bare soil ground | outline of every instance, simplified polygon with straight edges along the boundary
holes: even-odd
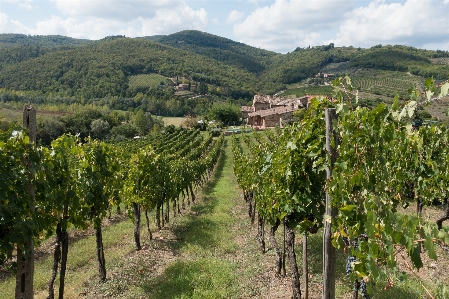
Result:
[[[180,127],[182,123],[187,119],[183,117],[163,117],[162,119],[166,125],[175,125],[176,127]]]
[[[95,280],[85,281],[84,288],[80,293],[80,297],[87,298],[135,298],[128,285],[154,285],[154,279],[163,278],[167,271],[172,265],[177,263],[196,260],[198,257],[190,253],[179,250],[177,243],[184,242],[172,231],[176,229],[178,218],[173,218],[169,224],[160,231],[154,232],[152,241],[145,240],[142,250],[134,252],[130,255],[125,257],[117,268],[109,270],[107,283],[99,283]],[[244,275],[241,281],[243,292],[239,298],[287,299],[291,298],[290,281],[290,276],[282,277],[276,275],[274,267],[274,253],[271,248],[267,247],[268,253],[263,255],[259,252],[255,237],[257,233],[256,227],[250,224],[245,214],[246,206],[240,203],[232,211],[233,216],[241,219],[228,229],[240,232],[233,240],[239,247],[234,253],[220,254],[220,258],[237,263],[236,273],[245,273],[251,268],[256,269],[248,276]],[[177,217],[191,217],[196,218],[202,216],[189,209]],[[322,294],[315,291],[321,291],[321,287],[313,286],[310,298],[319,298]],[[241,197],[241,203],[245,202]],[[155,290],[147,290],[151,293]]]
[[[433,116],[444,122],[448,122],[449,118],[446,114],[448,110],[449,106],[449,96],[447,96],[437,101],[433,101],[427,106],[424,109]]]
[[[53,255],[55,237],[53,236],[47,239],[35,248],[34,256],[35,258],[35,262],[38,262],[48,257]],[[81,230],[73,229],[68,230],[69,240],[69,245],[75,243],[79,240],[86,237],[95,235],[95,231],[92,226],[85,230]],[[115,214],[111,217],[103,219],[102,226],[104,228],[125,220],[129,218],[124,214],[119,215]],[[12,276],[14,274],[7,269],[10,267],[12,262],[15,262],[15,256],[5,265],[0,267],[0,282]]]

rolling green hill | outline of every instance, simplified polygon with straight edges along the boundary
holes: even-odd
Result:
[[[77,39],[69,37],[58,35],[40,35],[34,36],[22,34],[0,34],[0,48],[4,48],[18,46],[29,46],[31,45],[43,47],[48,47],[48,48],[57,46],[80,45],[89,43],[93,43],[91,40],[83,39]]]
[[[186,50],[179,49],[141,38],[118,38],[114,39],[101,41],[84,46],[49,53],[17,63],[4,64],[0,77],[0,87],[13,90],[30,90],[39,91],[46,95],[60,95],[90,98],[99,98],[109,96],[133,96],[133,91],[129,87],[129,77],[141,74],[159,74],[166,77],[172,77],[178,75],[190,77],[196,81],[200,81],[210,84],[229,87],[234,97],[249,96],[256,91],[259,83],[255,76],[246,70],[222,63]]]
[[[93,41],[82,39],[76,39],[68,37],[56,35],[42,36],[33,36],[21,34],[0,34],[0,71],[5,65],[19,63],[29,59],[36,58],[51,52],[62,50],[67,50],[73,47],[84,45],[91,43]]]
[[[165,44],[173,47],[191,51],[197,54],[205,56],[233,66],[241,68],[253,73],[259,73],[265,70],[270,61],[270,58],[279,55],[277,53],[253,47],[221,37],[207,33],[191,30],[186,30],[170,35],[161,35],[145,38]]]
[[[449,52],[424,50],[403,46],[375,46],[369,49],[349,47],[336,47],[332,44],[310,48],[298,48],[287,54],[281,54],[253,47],[224,38],[199,31],[188,30],[173,34],[139,38],[126,38],[122,36],[111,36],[98,41],[79,40],[61,36],[31,36],[16,34],[0,34],[0,88],[11,91],[31,92],[46,98],[65,97],[73,97],[79,99],[90,99],[110,97],[132,98],[143,89],[150,88],[155,84],[140,85],[136,78],[156,78],[159,82],[179,76],[194,82],[209,85],[204,91],[219,96],[250,100],[255,93],[272,94],[313,77],[319,72],[325,72],[341,75],[350,74],[358,88],[365,92],[390,97],[396,91],[404,93],[408,87],[417,86],[427,77],[433,77],[438,80],[447,79],[449,74],[448,64]],[[372,72],[372,76],[365,73]]]
[[[351,65],[358,68],[362,67],[365,68],[385,70],[406,72],[423,77],[434,77],[435,79],[444,80],[448,78],[449,74],[449,68],[445,65],[433,64],[430,58],[447,57],[448,52],[441,52],[421,50],[413,48],[400,46],[387,46],[383,47],[377,47],[366,50],[351,58]]]

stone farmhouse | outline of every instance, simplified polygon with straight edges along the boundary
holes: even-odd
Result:
[[[321,73],[320,72],[316,74],[315,77],[330,78],[334,78],[335,76],[335,74]]]
[[[252,106],[241,106],[242,118],[243,120],[247,119],[247,123],[254,128],[263,129],[278,126],[282,127],[284,123],[292,119],[293,112],[300,109],[308,107],[308,104],[312,96],[305,96],[298,98],[275,98],[268,96],[255,95],[254,97]]]

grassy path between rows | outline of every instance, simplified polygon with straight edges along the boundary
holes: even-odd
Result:
[[[217,167],[210,181],[198,193],[197,203],[189,206],[179,215],[171,217],[170,221],[161,231],[153,232],[153,241],[149,240],[143,223],[142,228],[142,250],[136,252],[133,241],[133,225],[130,220],[117,216],[105,227],[103,237],[107,267],[107,282],[99,282],[97,276],[97,264],[95,250],[95,237],[79,231],[76,240],[71,243],[69,251],[65,298],[152,298],[156,299],[183,298],[291,298],[289,266],[287,262],[287,277],[277,277],[274,272],[274,252],[267,239],[267,254],[260,253],[255,237],[256,227],[250,224],[246,215],[247,209],[236,183],[233,171],[231,146],[228,139]],[[310,298],[321,298],[322,247],[322,237],[320,233],[309,238]],[[51,242],[47,242],[40,250],[39,258],[35,265],[35,298],[42,299],[48,297],[47,282],[51,275],[52,256],[51,251]],[[412,280],[409,284],[396,286],[389,290],[382,290],[383,282],[377,284],[375,298],[426,298],[426,294],[420,284]],[[337,263],[337,298],[350,298],[351,283],[344,273],[345,255],[339,251]],[[0,271],[0,298],[14,298],[15,278]],[[302,267],[301,236],[297,235],[296,248],[298,260],[298,267]],[[277,234],[280,242],[282,234],[281,227]],[[154,229],[154,220],[150,226]],[[267,224],[266,231],[270,230]]]
[[[244,205],[233,174],[231,151],[230,145],[226,144],[218,165],[211,179],[200,191],[197,203],[187,208],[182,215],[174,218],[159,232],[154,233],[154,240],[145,242],[142,251],[132,252],[120,260],[120,264],[110,271],[108,281],[100,284],[94,279],[84,284],[82,294],[87,298],[211,298],[286,298],[290,296],[272,296],[267,293],[268,287],[264,269],[266,266],[263,261],[264,256],[258,252],[252,227],[245,217]],[[282,292],[286,291],[285,285],[273,282],[273,291],[280,287]]]
[[[142,228],[142,250],[136,252],[133,241],[133,222],[116,215],[116,221],[104,228],[103,233],[107,271],[107,282],[98,282],[95,249],[95,237],[84,232],[78,232],[78,238],[70,243],[66,279],[65,298],[244,298],[259,298],[260,291],[266,289],[262,282],[250,284],[251,279],[258,274],[263,266],[260,262],[262,256],[258,251],[253,237],[249,233],[251,226],[244,216],[244,209],[233,173],[231,151],[229,144],[227,144],[211,179],[198,193],[197,203],[189,206],[179,215],[175,217],[171,216],[170,222],[160,232],[153,232],[154,239],[150,242],[143,223]],[[51,275],[52,259],[51,240],[39,249],[39,258],[35,264],[35,298],[47,298],[47,282]],[[0,298],[14,298],[15,277],[2,271],[0,278]],[[58,286],[57,281],[55,288],[57,294]]]

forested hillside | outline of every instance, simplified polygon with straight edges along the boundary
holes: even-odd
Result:
[[[66,45],[78,45],[85,44],[93,42],[93,41],[85,39],[77,39],[69,37],[58,35],[40,35],[34,36],[22,34],[0,34],[0,48],[4,48],[8,47],[17,46],[33,45],[43,47],[52,47]]]
[[[42,98],[37,102],[48,102],[63,98],[67,101],[89,103],[94,99],[100,99],[112,108],[111,102],[134,102],[131,106],[119,104],[120,109],[137,108],[140,102],[136,97],[165,97],[167,101],[177,96],[168,85],[188,84],[194,87],[188,95],[207,94],[221,99],[250,101],[255,93],[272,94],[289,88],[293,84],[322,85],[329,82],[316,77],[317,72],[331,73],[335,76],[349,75],[360,83],[357,87],[360,91],[391,98],[397,80],[365,83],[366,70],[374,72],[377,78],[395,78],[399,72],[413,76],[402,94],[410,87],[420,88],[426,77],[433,77],[437,80],[446,80],[449,75],[448,61],[449,51],[432,51],[403,46],[374,46],[369,49],[350,47],[336,47],[332,44],[315,47],[297,48],[288,54],[281,54],[253,47],[224,38],[197,31],[188,30],[169,35],[138,38],[127,38],[123,36],[112,36],[96,41],[79,40],[60,36],[35,36],[4,34],[0,36],[0,87],[5,101],[11,101],[11,93],[19,93],[29,102],[36,102],[36,97]],[[136,84],[134,79],[141,75],[162,75],[159,86],[157,82]]]
[[[254,75],[241,69],[227,65],[193,53],[143,39],[133,39],[123,38],[103,41],[88,46],[53,52],[18,63],[5,65],[0,75],[0,81],[1,87],[12,90],[29,90],[40,91],[46,95],[62,95],[89,98],[98,98],[108,96],[133,96],[133,91],[128,89],[128,77],[135,74],[158,73],[165,76],[190,75],[194,81],[202,81],[220,86],[230,86],[235,93],[251,94],[257,85]]]
[[[270,63],[270,58],[279,55],[277,53],[253,47],[221,37],[206,33],[191,30],[187,30],[181,32],[169,35],[162,35],[146,37],[148,39],[155,41],[174,47],[191,51],[198,54],[203,55],[230,65],[242,68],[253,73],[259,73],[265,70]]]
[[[393,46],[395,47],[388,46],[386,47],[376,47],[362,52],[351,59],[351,62],[354,67],[360,67],[387,70],[407,72],[424,77],[434,77],[435,79],[444,80],[448,78],[449,70],[447,65],[435,64],[432,63],[431,58],[439,58],[448,57],[448,53],[440,51],[433,51],[419,50],[411,47]]]

